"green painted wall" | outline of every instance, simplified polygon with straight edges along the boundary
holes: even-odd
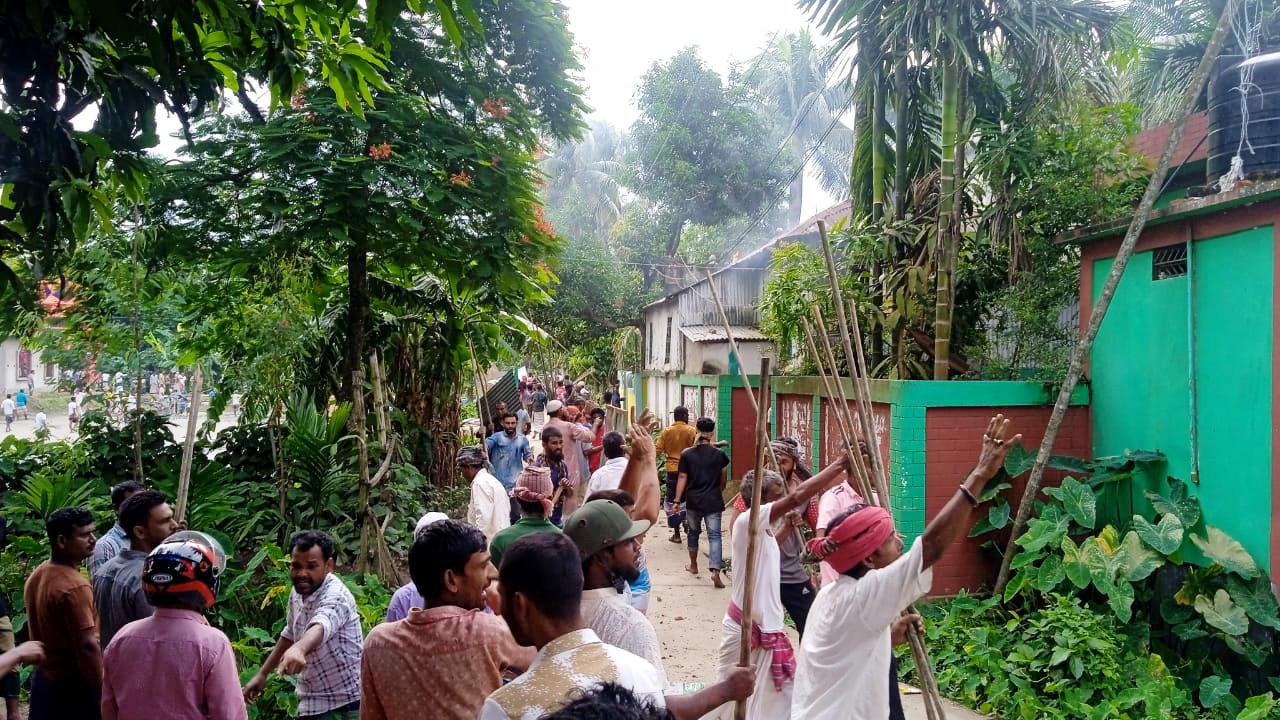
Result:
[[[1127,449],[1159,450],[1168,455],[1170,475],[1190,479],[1188,312],[1189,278],[1194,278],[1200,476],[1199,494],[1207,521],[1241,541],[1262,566],[1269,568],[1272,469],[1271,408],[1273,281],[1273,228],[1269,226],[1195,242],[1189,275],[1152,281],[1152,252],[1136,253],[1128,264],[1091,355],[1093,437],[1096,455],[1118,454]],[[1095,300],[1113,261],[1095,260],[1092,270]],[[1141,482],[1128,500],[1135,511],[1146,506]]]

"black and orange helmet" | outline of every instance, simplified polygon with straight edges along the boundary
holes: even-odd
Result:
[[[209,535],[194,531],[181,531],[170,536],[150,553],[144,562],[142,574],[143,587],[150,603],[156,606],[179,604],[197,609],[206,609],[214,605],[217,597],[219,581],[226,564],[226,555],[219,542]]]

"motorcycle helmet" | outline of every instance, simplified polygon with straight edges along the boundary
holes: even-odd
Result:
[[[143,587],[149,602],[156,607],[180,606],[203,610],[213,606],[216,601],[220,577],[226,565],[226,555],[219,542],[207,534],[194,531],[181,531],[170,536],[150,553],[144,562],[142,573]]]

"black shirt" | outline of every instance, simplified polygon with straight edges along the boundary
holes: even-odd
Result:
[[[723,451],[709,443],[699,443],[687,449],[680,455],[679,472],[686,475],[685,491],[682,500],[690,510],[700,513],[721,513],[725,507],[720,484],[724,468],[729,465],[729,458]]]

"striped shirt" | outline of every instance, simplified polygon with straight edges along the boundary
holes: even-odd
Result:
[[[360,668],[363,642],[359,613],[353,596],[338,576],[330,572],[321,585],[309,595],[303,597],[295,590],[291,591],[286,624],[281,637],[296,643],[313,624],[323,628],[322,643],[307,656],[307,664],[298,678],[297,691],[299,696],[298,717],[318,715],[359,701],[361,693]]]

